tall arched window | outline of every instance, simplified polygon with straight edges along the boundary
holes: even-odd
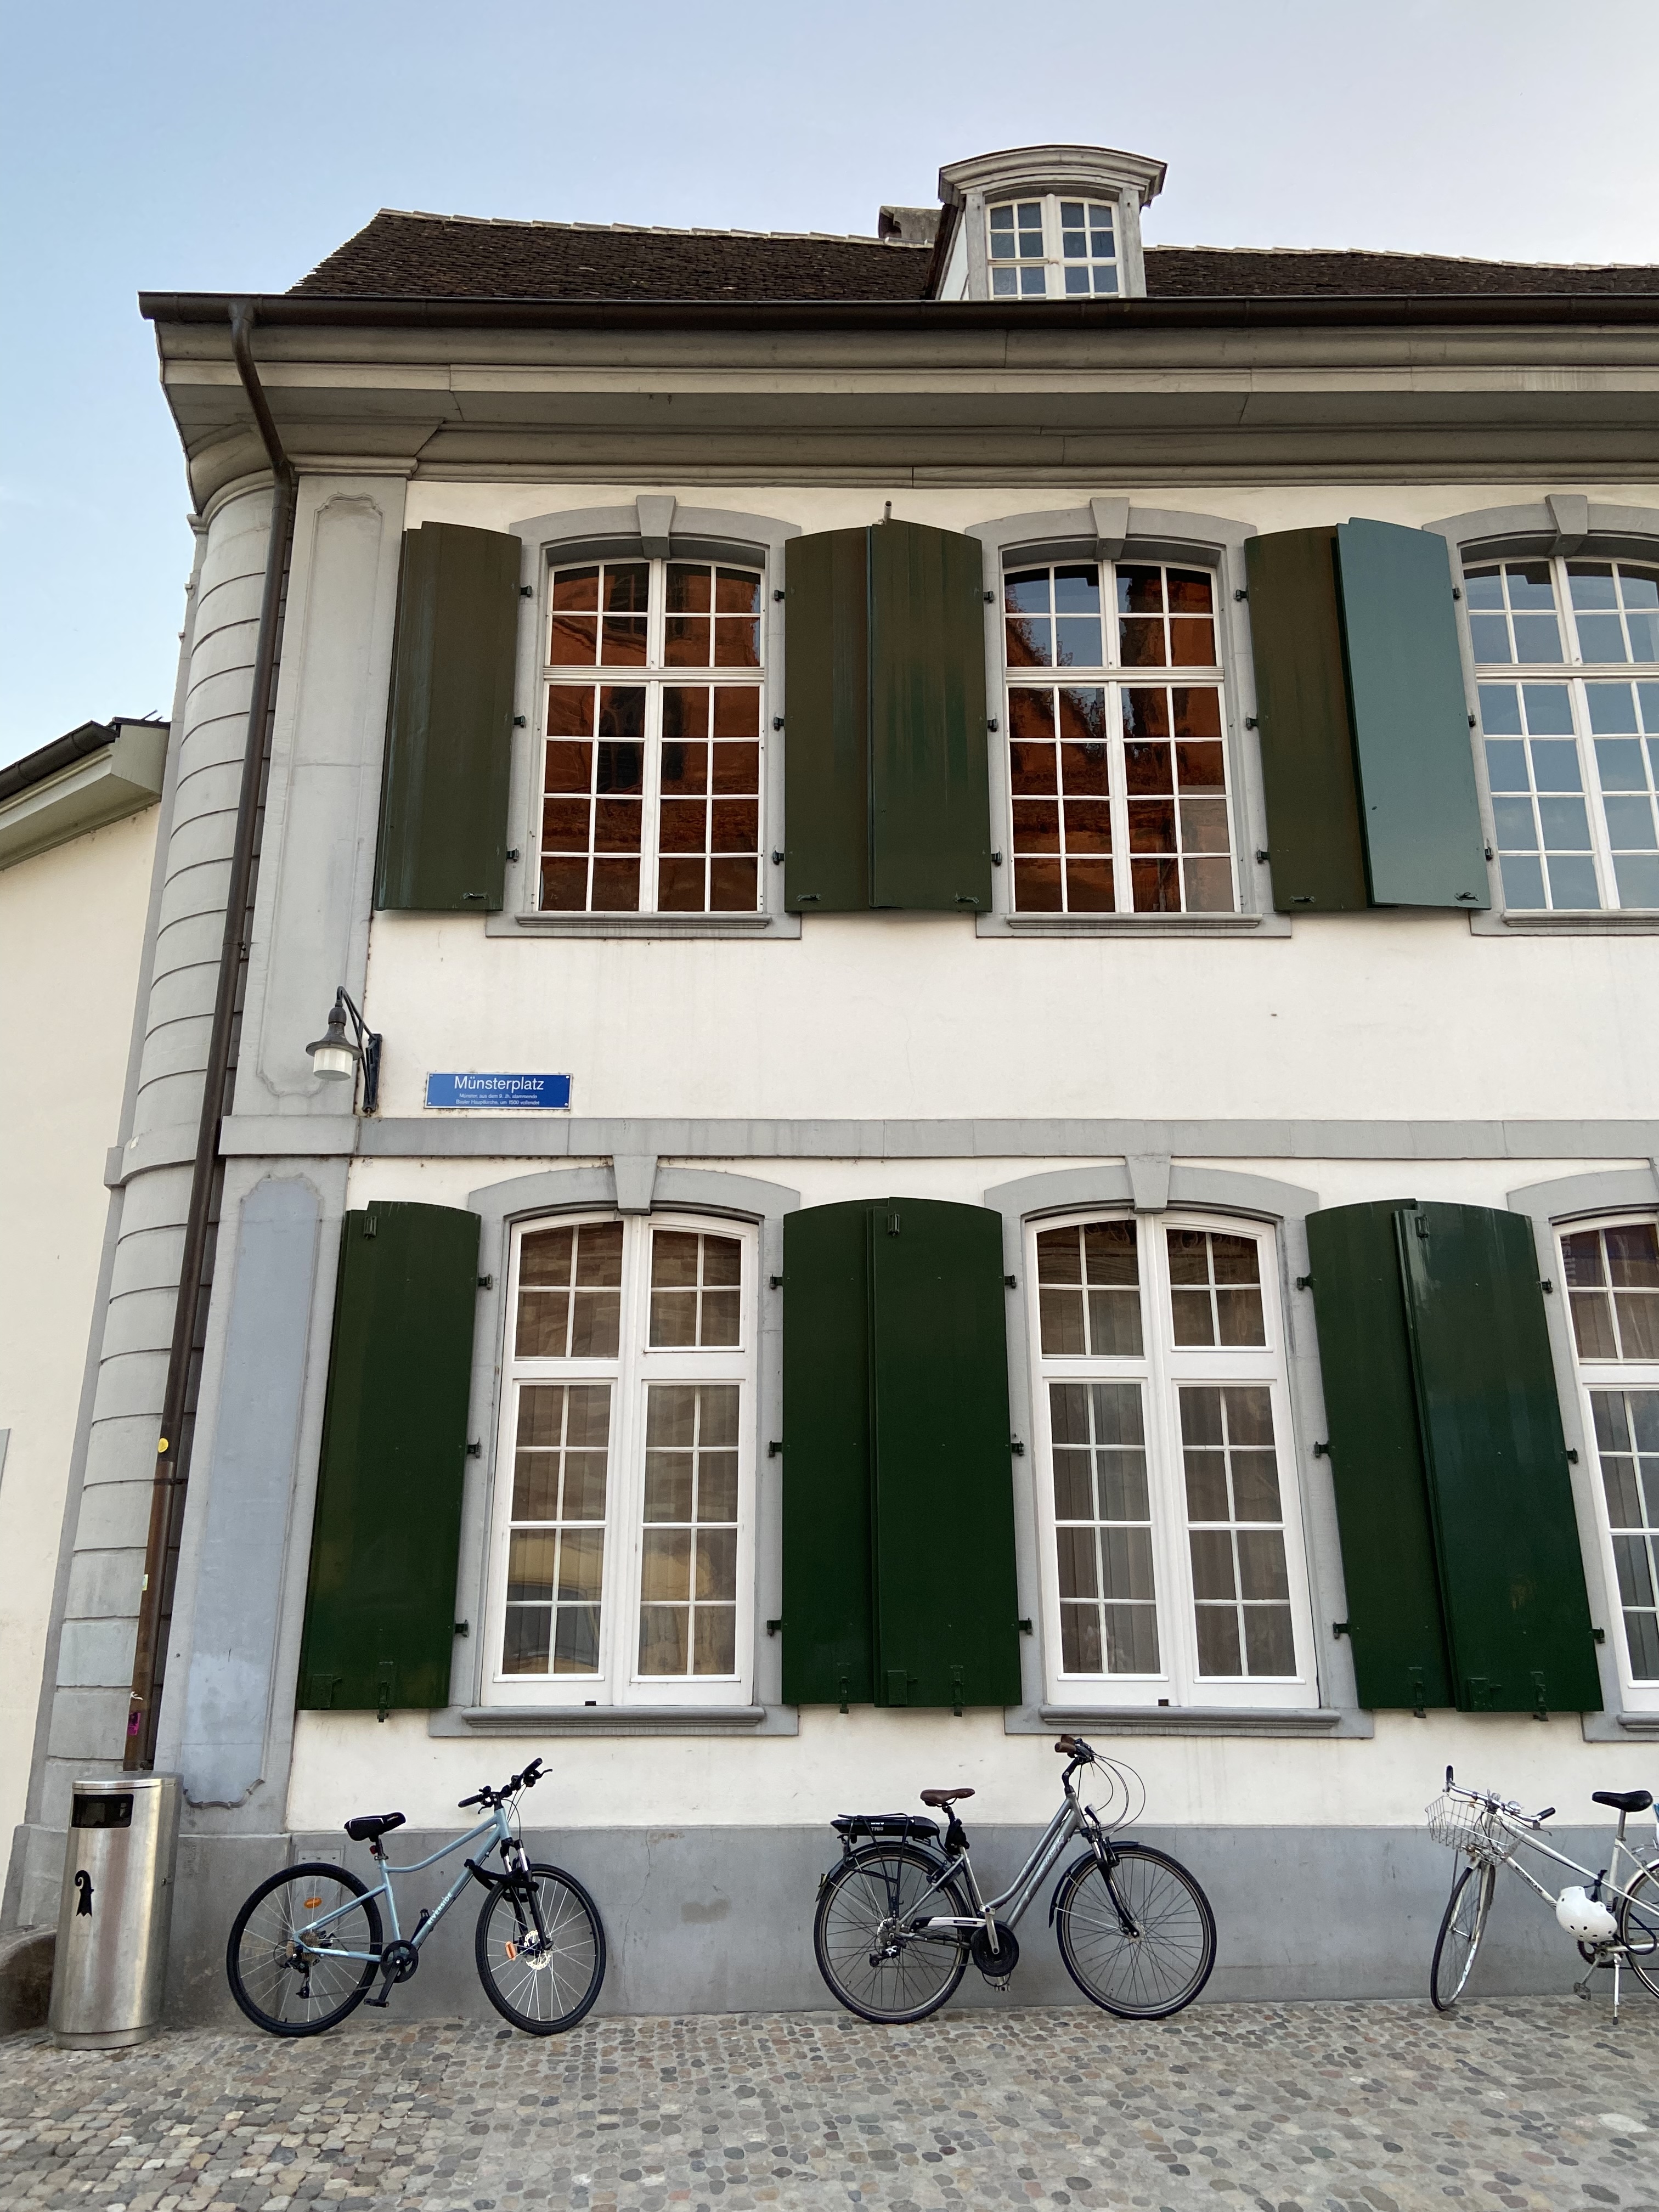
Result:
[[[1065,1704],[1296,1705],[1317,1703],[1272,1232],[1256,1223],[1184,1214],[1096,1214],[1040,1220],[1028,1226],[1027,1279],[1036,1286],[1031,1304],[1048,1696]]]
[[[1637,1705],[1659,1707],[1659,1219],[1650,1214],[1570,1226],[1559,1231],[1563,1279],[1569,1298],[1579,1385],[1596,1464],[1596,1492],[1606,1559],[1620,1616],[1619,1661],[1627,1697]]]
[[[752,1668],[756,1232],[744,1224],[691,1216],[634,1218],[586,1214],[522,1224],[513,1237],[490,1581],[489,1692],[498,1702],[605,1705],[746,1702]]]

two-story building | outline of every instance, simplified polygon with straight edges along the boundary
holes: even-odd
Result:
[[[285,295],[146,295],[200,520],[136,1043],[111,1169],[117,1224],[70,1484],[49,1689],[7,1894],[12,1920],[53,1919],[72,1779],[126,1755],[185,1778],[173,2004],[182,2016],[223,2006],[222,1942],[235,1903],[287,1854],[339,1846],[346,1814],[398,1807],[416,1835],[456,1827],[456,1800],[540,1752],[550,1768],[526,1825],[595,1890],[612,1937],[607,2006],[659,2011],[825,2002],[807,1935],[832,1814],[965,1783],[988,1865],[1011,1864],[1054,1802],[1056,1731],[1075,1728],[1145,1778],[1147,1832],[1174,1840],[1217,1905],[1217,1995],[1396,1994],[1421,1988],[1449,1869],[1421,1824],[1446,1765],[1592,1826],[1591,1794],[1659,1775],[1659,268],[1519,266],[1424,256],[1148,246],[1140,228],[1163,165],[1095,147],[1041,146],[953,163],[935,210],[884,209],[872,240],[380,216]],[[1494,1929],[1488,1986],[1565,1987],[1558,1929],[1513,1905]],[[325,1022],[341,988],[379,1041],[364,1065],[328,1079]],[[393,2003],[476,2004],[459,1942]],[[1069,1992],[1040,1938],[1014,1994]]]

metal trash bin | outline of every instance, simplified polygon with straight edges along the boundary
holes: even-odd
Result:
[[[172,1907],[179,1806],[178,1776],[128,1772],[109,1778],[78,1779],[74,1785],[48,2024],[59,2046],[100,2049],[133,2045],[155,2034],[161,2023]]]

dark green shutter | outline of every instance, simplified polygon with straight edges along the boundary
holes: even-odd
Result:
[[[1503,1711],[1599,1710],[1601,1703],[1577,1524],[1532,1229],[1522,1216],[1468,1206],[1424,1204],[1395,1217],[1449,1646],[1461,1707]]]
[[[991,901],[982,550],[976,539],[914,523],[890,522],[870,530],[870,619],[871,902],[874,907],[934,911],[988,911]]]
[[[874,1692],[872,1598],[868,1203],[856,1201],[792,1212],[784,1220],[783,1696],[791,1704],[868,1702]]]
[[[982,1206],[896,1197],[876,1211],[872,1224],[872,1470],[878,1704],[953,1708],[1018,1704],[1020,1686],[1000,1216]]]
[[[1333,530],[1316,527],[1247,539],[1246,557],[1259,733],[1269,831],[1270,865],[1275,909],[1289,913],[1356,910],[1367,907],[1368,895],[1346,686]]]
[[[854,528],[791,540],[786,550],[786,905],[790,911],[820,913],[868,910],[870,899],[868,698],[868,532]]]
[[[420,1204],[379,1204],[344,1216],[297,1703],[301,1709],[433,1709],[448,1703],[480,1223],[472,1212]]]
[[[429,521],[404,536],[375,886],[376,908],[409,911],[483,913],[501,909],[503,896],[521,544],[515,536]]]
[[[1438,535],[1376,520],[1353,520],[1336,532],[1351,702],[1370,897],[1376,905],[1487,908],[1489,894],[1447,549]]]
[[[1577,1532],[1531,1230],[1522,1217],[1481,1207],[1402,1201],[1318,1211],[1308,1221],[1315,1301],[1354,1661],[1361,1703],[1382,1708],[1451,1702],[1462,1709],[1522,1711],[1600,1710],[1601,1698]]]
[[[1439,1589],[1395,1232],[1399,1203],[1378,1202],[1318,1211],[1309,1217],[1308,1230],[1316,1326],[1358,1697],[1368,1709],[1412,1709],[1454,1704],[1442,1622]]]
[[[981,548],[975,539],[915,524],[894,522],[794,539],[787,549],[786,776],[786,906],[804,914],[892,908],[973,914],[990,908],[989,811]]]
[[[1020,1696],[1000,1217],[981,1207],[902,1198],[805,1209],[785,1219],[783,1596],[784,1695],[791,1702],[955,1707],[1015,1704]]]

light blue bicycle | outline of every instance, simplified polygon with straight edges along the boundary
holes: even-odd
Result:
[[[270,1877],[250,1895],[233,1923],[226,1955],[230,1991],[246,2016],[267,2033],[292,2038],[324,2033],[365,2002],[384,2008],[393,1987],[415,1975],[424,1942],[472,1881],[487,1890],[476,1931],[476,1963],[485,1994],[501,2016],[525,2033],[547,2036],[570,2029],[587,2014],[600,1991],[606,1965],[606,1940],[597,1908],[579,1881],[556,1867],[529,1861],[518,1835],[518,1798],[543,1777],[538,1759],[497,1790],[487,1787],[460,1802],[460,1809],[486,1808],[489,1816],[464,1835],[422,1860],[395,1869],[386,1858],[381,1838],[405,1821],[401,1812],[358,1816],[343,1824],[351,1839],[365,1843],[383,1874],[372,1889],[349,1869],[320,1862],[293,1865]],[[422,1911],[406,1940],[400,1931],[392,1876],[420,1871],[487,1837],[493,1839],[478,1857],[499,1849],[504,1872],[493,1873],[469,1856],[459,1875],[435,1907]],[[377,1899],[385,1896],[392,1938],[386,1942]],[[368,1996],[378,1975],[381,1992]]]

